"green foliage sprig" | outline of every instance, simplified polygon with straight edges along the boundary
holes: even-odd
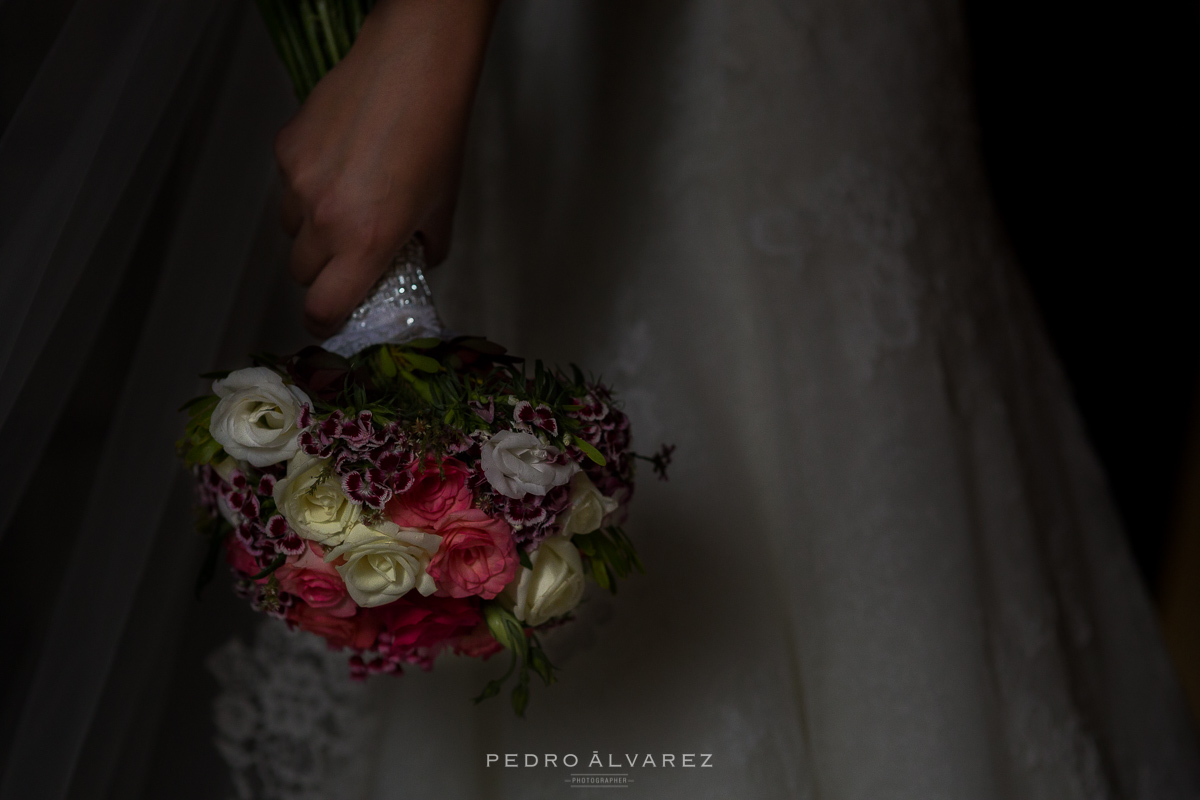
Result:
[[[558,426],[557,436],[540,430],[549,443],[564,451],[573,445],[595,464],[607,466],[605,455],[579,435],[584,424],[570,415],[579,408],[575,400],[593,393],[598,381],[590,380],[573,364],[569,375],[535,360],[531,376],[525,360],[507,355],[503,348],[479,337],[459,337],[451,340],[419,339],[400,344],[375,345],[346,360],[323,351],[296,356],[300,360],[320,358],[319,370],[325,373],[339,372],[342,377],[323,393],[308,391],[315,401],[315,414],[319,419],[339,410],[348,416],[368,409],[379,423],[399,422],[415,444],[434,454],[468,434],[481,430],[490,433],[511,426],[511,409],[522,401],[549,408]],[[313,368],[294,359],[290,363],[276,361],[275,367],[308,373]],[[491,401],[496,415],[489,422],[478,409]]]
[[[188,413],[188,419],[183,437],[176,444],[177,452],[189,468],[201,464],[208,464],[224,451],[220,444],[212,438],[209,428],[212,414],[219,401],[218,397],[212,394],[194,398],[179,409]]]
[[[600,586],[615,594],[617,590],[617,579],[625,579],[635,570],[640,574],[646,574],[632,541],[620,526],[610,526],[589,534],[577,534],[572,538],[572,542],[586,559],[592,576]]]
[[[520,669],[517,682],[511,693],[511,702],[515,713],[523,718],[528,703],[531,672],[539,676],[548,687],[557,680],[555,673],[556,667],[549,661],[536,635],[527,631],[519,620],[499,603],[495,601],[487,601],[483,607],[484,617],[494,638],[511,653],[510,664],[504,675],[488,682],[482,692],[473,700],[477,704],[497,695],[519,665]]]

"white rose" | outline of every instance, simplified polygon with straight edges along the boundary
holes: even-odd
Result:
[[[493,488],[502,495],[518,500],[527,493],[543,496],[553,487],[567,483],[580,468],[573,460],[565,464],[550,463],[560,452],[555,448],[544,445],[536,436],[524,432],[502,431],[493,436],[481,447],[481,463],[486,478]]]
[[[545,539],[529,556],[534,569],[522,568],[516,580],[505,589],[503,596],[511,603],[514,617],[530,626],[535,626],[567,613],[576,607],[583,597],[585,586],[582,562],[578,551],[566,537],[557,536]]]
[[[298,535],[329,547],[342,543],[345,532],[361,517],[361,506],[351,501],[345,496],[335,475],[331,474],[327,462],[313,457],[299,450],[288,463],[286,476],[278,480],[274,486],[273,495],[278,510]]]
[[[339,546],[326,553],[325,561],[330,562],[344,555],[345,563],[335,568],[341,575],[353,600],[361,607],[373,607],[390,603],[415,588],[421,595],[427,596],[438,589],[426,570],[430,559],[440,544],[441,536],[403,527],[384,521],[373,528],[361,523],[352,526]]]
[[[210,433],[232,458],[245,460],[258,468],[290,459],[298,450],[297,418],[302,406],[311,402],[305,393],[293,385],[286,385],[279,374],[265,366],[236,370],[226,378],[214,381],[212,390],[221,398],[211,416]]]
[[[595,486],[584,472],[580,471],[571,479],[571,491],[569,505],[558,517],[562,534],[568,537],[574,534],[586,534],[597,530],[606,516],[616,510],[619,504],[616,500],[602,494]]]

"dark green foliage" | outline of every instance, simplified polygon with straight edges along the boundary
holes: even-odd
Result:
[[[511,702],[515,713],[523,718],[530,696],[530,675],[531,671],[542,679],[547,687],[556,681],[555,668],[546,655],[538,638],[497,601],[489,601],[484,604],[485,619],[494,638],[512,653],[509,666],[504,675],[488,682],[481,693],[473,699],[476,704],[499,694],[500,690],[520,664],[517,683],[511,692]]]
[[[619,526],[611,526],[603,530],[584,535],[577,535],[572,538],[572,542],[589,563],[592,576],[598,584],[616,594],[616,580],[626,578],[635,570],[640,574],[644,574],[644,569],[631,540]]]

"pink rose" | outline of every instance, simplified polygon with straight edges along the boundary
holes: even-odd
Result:
[[[281,590],[298,596],[308,605],[335,617],[352,617],[358,607],[349,595],[343,579],[334,566],[323,561],[324,552],[320,545],[308,540],[306,549],[299,555],[291,558],[275,572]]]
[[[428,459],[412,485],[407,491],[394,497],[386,507],[387,516],[398,526],[412,528],[433,528],[440,519],[448,514],[469,509],[472,503],[472,493],[468,484],[469,471],[465,465],[454,459],[444,459],[440,469],[435,459]]]
[[[519,562],[509,525],[475,508],[449,514],[438,521],[435,531],[443,537],[438,549],[426,570],[438,585],[438,595],[459,598],[477,595],[487,599],[495,597],[514,579]]]
[[[299,602],[287,609],[287,620],[302,629],[324,637],[331,648],[339,650],[348,647],[355,650],[362,651],[373,647],[380,632],[380,621],[376,616],[360,612],[351,617],[337,617],[327,614],[323,610],[315,609],[303,602]]]

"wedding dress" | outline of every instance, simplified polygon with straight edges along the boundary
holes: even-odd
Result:
[[[1198,746],[1100,473],[987,196],[976,149],[960,7],[950,0],[887,4],[865,0],[628,2],[512,0],[501,9],[475,111],[452,257],[430,280],[448,326],[485,335],[528,357],[587,365],[618,387],[643,452],[664,441],[678,446],[669,483],[642,473],[628,528],[648,569],[610,598],[593,593],[574,626],[547,640],[562,677],[553,688],[535,686],[526,719],[515,719],[504,701],[468,702],[503,666],[444,658],[432,672],[348,682],[343,656],[269,621],[218,647],[206,661],[221,686],[214,702],[216,740],[240,797],[358,800],[563,797],[571,772],[625,772],[631,793],[657,798],[1175,799],[1200,797]],[[202,247],[204,256],[167,258],[165,284],[134,360],[147,370],[171,356],[168,379],[130,371],[120,401],[135,448],[105,448],[100,462],[155,476],[151,443],[170,443],[169,414],[138,415],[140,386],[159,399],[219,359],[238,359],[251,343],[284,341],[289,310],[273,280],[282,243],[259,227],[274,224],[268,149],[235,144],[286,118],[286,85],[267,74],[268,42],[245,14],[217,2],[207,30],[236,44],[215,104],[219,113],[197,158],[222,167],[186,203],[242,188],[238,207],[209,210],[177,248]],[[78,605],[90,596],[68,586],[50,627],[7,757],[0,798],[120,795],[119,786],[171,786],[175,797],[201,796],[203,757],[177,762],[173,785],[143,778],[165,751],[147,742],[208,734],[182,707],[203,683],[193,645],[158,655],[135,626]],[[113,512],[96,500],[82,523],[118,530],[106,514],[143,525],[121,541],[165,550],[186,534],[185,494],[166,474],[155,478],[152,508]],[[227,634],[208,606],[187,606],[189,558],[162,556],[174,569],[123,600],[122,620],[167,596],[174,617]],[[83,671],[77,660],[56,661],[88,619],[101,627],[83,643],[106,654],[105,674],[58,705],[50,697]],[[37,783],[28,760],[57,735],[72,737],[57,792],[21,793]],[[134,722],[102,712],[138,692],[154,696]],[[177,671],[157,689],[132,686],[151,664]],[[93,494],[107,497],[133,479],[99,470]],[[575,754],[579,770],[544,766],[546,754]],[[503,767],[507,753],[538,756],[538,767]],[[682,754],[709,754],[710,768],[683,768]],[[193,293],[234,284],[237,297]],[[223,272],[197,278],[197,264]]]

